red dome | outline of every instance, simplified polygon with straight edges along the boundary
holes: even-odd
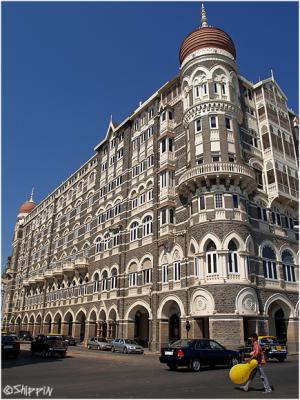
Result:
[[[19,212],[20,213],[30,213],[36,206],[36,204],[32,201],[27,201],[20,207]]]
[[[184,40],[180,48],[179,58],[181,65],[186,57],[195,51],[204,48],[209,48],[213,47],[221,49],[226,51],[230,53],[236,59],[236,52],[234,44],[232,40],[228,34],[222,30],[215,27],[208,26],[199,28],[189,34]]]

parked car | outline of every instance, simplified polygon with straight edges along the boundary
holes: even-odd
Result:
[[[74,338],[71,336],[66,335],[62,335],[62,339],[68,344],[66,345],[72,346],[76,346],[76,342]]]
[[[207,365],[213,368],[217,365],[222,365],[230,367],[240,362],[240,358],[239,353],[235,351],[227,349],[216,341],[208,339],[182,339],[184,340],[179,340],[168,346],[161,349],[161,355],[159,359],[161,363],[165,363],[171,370],[175,370],[179,367],[187,367],[194,371],[199,371],[203,365]]]
[[[20,331],[18,336],[19,338],[19,340],[26,341],[32,341],[33,339],[33,338],[30,332],[28,331]]]
[[[132,353],[143,354],[144,352],[144,348],[138,344],[138,343],[133,340],[128,339],[124,339],[118,338],[120,339],[116,339],[111,342],[111,351],[114,352]]]
[[[87,344],[87,348],[90,349],[96,348],[98,350],[111,350],[112,345],[104,338],[100,337],[91,337],[90,339],[89,337]]]
[[[2,353],[1,353],[3,358],[6,358],[11,356],[15,358],[18,358],[20,351],[20,344],[13,335],[4,334],[2,335],[1,336],[1,347]]]
[[[262,348],[264,352],[267,359],[272,359],[274,358],[282,362],[287,358],[287,347],[285,343],[279,343],[275,336],[259,336],[258,341]],[[241,358],[244,359],[250,357],[250,353],[253,351],[253,347],[249,338],[243,346],[238,348]]]
[[[60,355],[61,357],[65,357],[67,351],[67,347],[68,347],[66,343],[63,339],[61,335],[50,334],[48,335],[38,335],[35,340],[31,342],[31,354],[34,355],[37,353],[39,353],[45,356],[56,354]]]

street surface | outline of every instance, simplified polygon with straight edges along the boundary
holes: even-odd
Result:
[[[165,365],[160,363],[157,354],[148,353],[143,355],[129,355],[85,349],[81,347],[69,347],[67,358],[54,357],[46,358],[39,356],[31,357],[28,345],[22,345],[22,350],[18,360],[4,360],[2,364],[2,398],[30,398],[22,394],[4,394],[9,392],[5,386],[23,385],[32,388],[49,387],[53,388],[50,398],[221,398],[234,398],[238,399],[251,398],[298,398],[298,356],[292,354],[285,363],[270,361],[266,367],[266,373],[275,390],[272,394],[263,394],[263,386],[258,376],[258,373],[247,394],[234,386],[229,379],[229,369],[219,368],[212,370],[205,368],[197,373],[186,370],[170,371]],[[42,392],[39,397],[49,398],[50,397]],[[33,394],[32,399],[37,397]]]

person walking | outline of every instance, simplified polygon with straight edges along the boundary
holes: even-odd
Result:
[[[253,371],[249,379],[246,383],[245,385],[240,387],[243,390],[247,392],[250,384],[254,378],[257,372],[258,371],[264,386],[264,393],[271,393],[273,390],[269,383],[268,379],[266,375],[263,367],[266,363],[266,359],[261,347],[259,343],[258,342],[258,337],[256,333],[253,333],[250,337],[253,347],[253,351],[249,354],[251,355],[250,360],[252,359],[256,359],[258,363],[258,367]]]

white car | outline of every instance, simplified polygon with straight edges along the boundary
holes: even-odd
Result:
[[[132,353],[143,354],[144,352],[144,348],[138,344],[138,343],[133,340],[127,339],[116,339],[111,342],[111,351],[113,352],[118,351],[124,353]]]

